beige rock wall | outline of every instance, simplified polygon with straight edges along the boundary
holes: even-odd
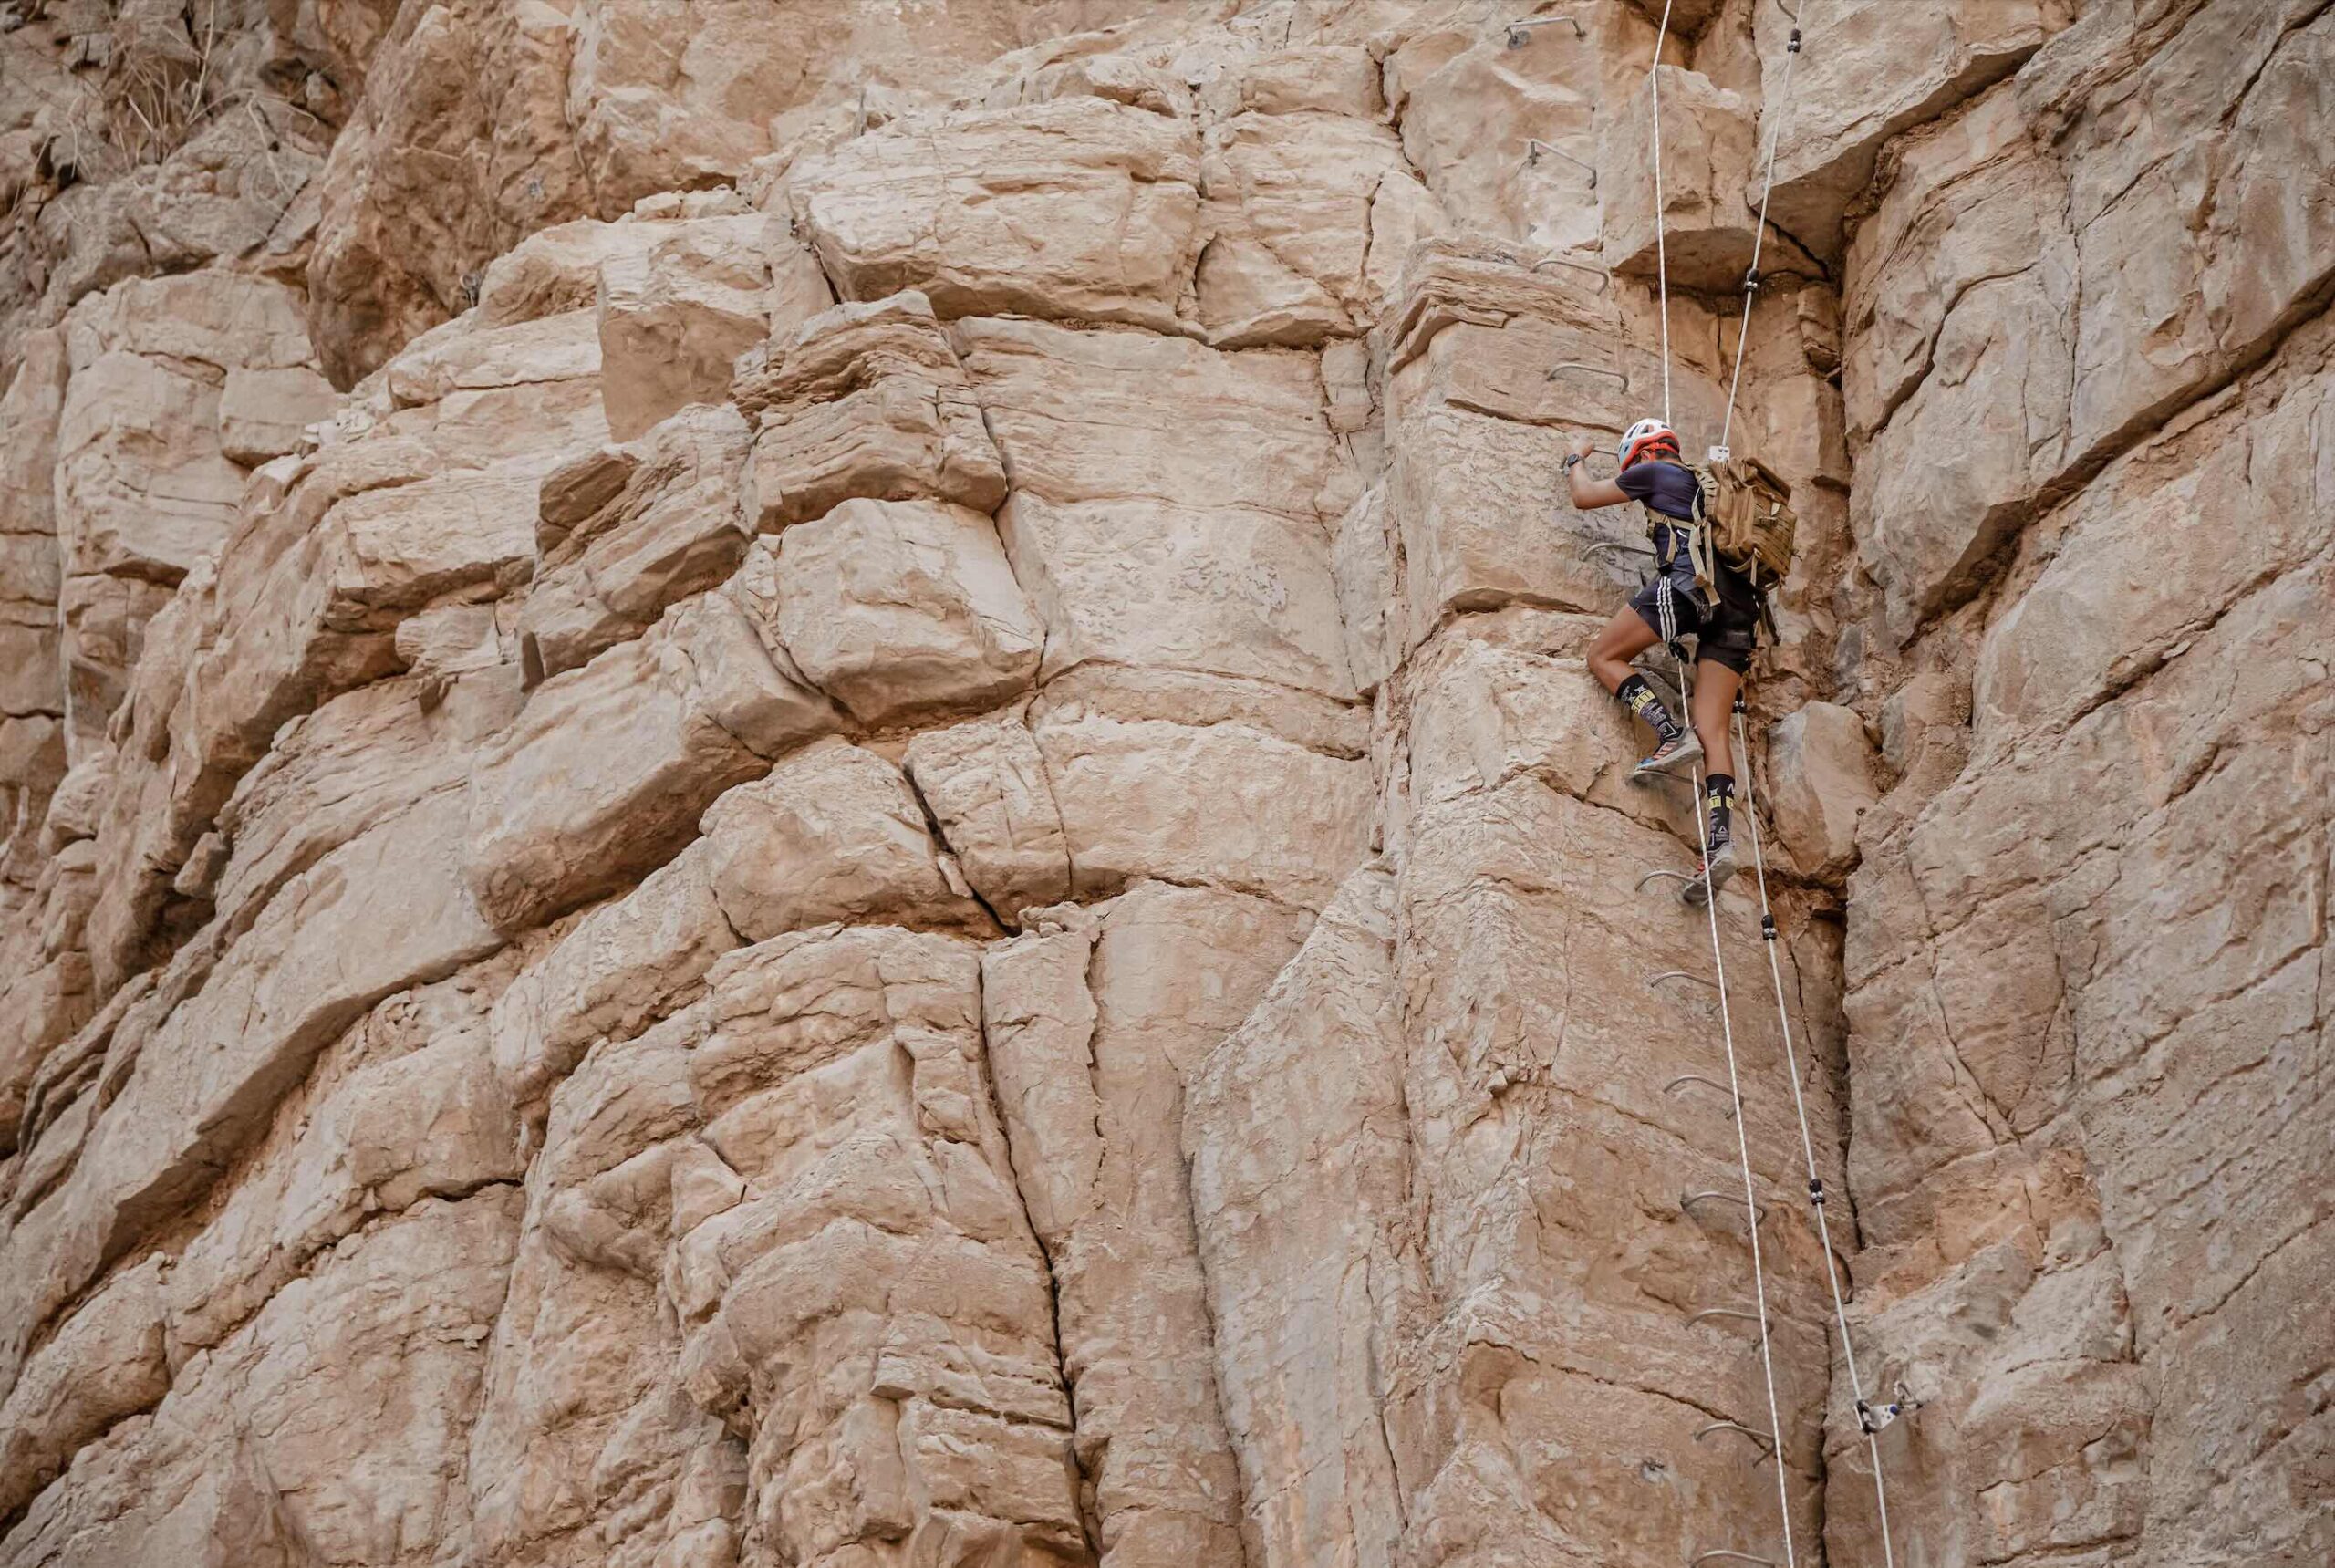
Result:
[[[1905,1438],[1904,1529],[1967,1561],[2281,1562],[2324,1557],[2335,1528],[2317,1465],[2329,1439],[2314,1388],[2335,1343],[2312,1305],[2329,1267],[2317,1201],[2328,1146],[2325,927],[2319,914],[2334,779],[2317,616],[2330,573],[2327,285],[2335,258],[2318,205],[2330,18],[2310,9],[2201,5],[2141,19],[2100,7],[2044,46],[2011,78],[1887,145],[1894,179],[1849,244],[1844,378],[1859,539],[1878,587],[1867,661],[1852,697],[1884,733],[1889,788],[1855,833],[1863,862],[1848,885],[1847,1004],[1860,1222],[1859,1313],[1885,1377],[1931,1402]],[[1848,1491],[1830,1524],[1841,1543],[1869,1529],[1869,1505]]]
[[[2019,1568],[2328,1561],[2328,1024],[2335,399],[2325,85],[2334,16],[2303,0],[1807,5],[1790,103],[1780,7],[1680,3],[1660,60],[1665,213],[1656,246],[1649,76],[1663,6],[1608,0],[1498,14],[1444,0],[541,7],[462,1],[237,16],[193,135],[73,170],[64,131],[201,46],[199,19],[36,4],[0,40],[38,99],[0,113],[0,1566],[1487,1568],[1881,1561],[1877,1455],[1896,1563]],[[1565,504],[1559,457],[1665,406],[1697,449],[1728,420],[1796,485],[1802,547],[1744,718],[1776,927],[1747,877],[1707,919],[1671,897],[1697,844],[1686,789],[1627,781],[1642,740],[1588,676],[1582,650],[1636,578],[1637,519]],[[1737,320],[1769,136],[1780,175],[1748,343]],[[1844,1288],[1858,1386],[1920,1407],[1866,1441],[1827,1277]]]

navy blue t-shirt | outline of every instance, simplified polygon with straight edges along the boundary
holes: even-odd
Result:
[[[1691,524],[1694,505],[1699,494],[1699,483],[1692,471],[1682,464],[1658,460],[1643,461],[1618,473],[1615,483],[1624,494],[1647,505],[1655,514]],[[1661,558],[1670,563],[1669,569],[1691,584],[1693,568],[1686,562],[1686,539],[1674,537],[1668,526],[1656,523],[1652,541]],[[1717,587],[1722,598],[1756,612],[1759,595],[1745,576],[1722,564],[1717,568]]]
[[[1646,460],[1622,471],[1614,482],[1626,496],[1645,504],[1657,514],[1691,523],[1699,485],[1692,471],[1681,464],[1659,460]]]

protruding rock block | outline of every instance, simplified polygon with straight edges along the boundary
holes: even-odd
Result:
[[[1866,190],[1885,141],[1900,131],[1931,119],[2010,73],[2074,19],[2075,8],[2064,0],[1953,0],[1910,16],[1892,0],[1850,0],[1830,16],[1795,62],[1788,112],[1780,93],[1787,33],[1798,29],[1785,11],[1769,9],[1754,18],[1768,116],[1789,112],[1775,155],[1774,221],[1823,255],[1838,254],[1844,212]],[[1769,139],[1769,124],[1762,119],[1761,145]]]
[[[218,410],[221,451],[231,462],[253,467],[296,449],[307,427],[330,417],[339,404],[339,396],[317,371],[304,366],[277,369],[229,369],[221,392]]]
[[[1047,1265],[1015,1190],[1006,1142],[987,1090],[979,950],[958,940],[886,928],[825,929],[777,938],[721,961],[711,979],[712,1033],[688,1055],[688,1079],[707,1143],[751,1195],[693,1226],[679,1241],[676,1270],[692,1396],[710,1408],[742,1408],[757,1429],[790,1433],[788,1443],[754,1445],[761,1528],[804,1560],[873,1540],[934,1532],[1005,1557],[1074,1558],[1084,1547],[1070,1449],[1073,1424],[1056,1353]]]
[[[1378,120],[1315,113],[1251,113],[1211,127],[1203,161],[1208,238],[1197,273],[1198,311],[1211,342],[1233,348],[1266,344],[1313,345],[1331,336],[1357,333],[1381,308],[1396,266],[1433,200],[1406,167],[1396,133]]]
[[[1759,177],[1755,105],[1695,71],[1666,64],[1655,70],[1660,88],[1663,213],[1659,244],[1655,234],[1653,99],[1642,85],[1614,109],[1599,152],[1603,232],[1600,259],[1618,272],[1651,276],[1665,260],[1671,286],[1723,295],[1739,291],[1750,261],[1759,219]],[[1790,254],[1789,241],[1772,234],[1761,254],[1764,268],[1780,268]]]
[[[817,522],[797,524],[779,537],[777,631],[804,676],[868,725],[883,726],[919,713],[988,707],[1024,691],[1036,672],[1046,631],[1029,607],[990,519],[979,512],[939,503],[855,500],[843,503]]]
[[[1339,628],[1323,509],[1344,505],[1337,449],[1322,414],[1318,375],[1312,357],[1271,351],[1229,354],[1179,339],[1124,333],[1077,332],[1032,322],[960,323],[968,368],[1014,483],[1000,521],[1012,556],[1049,628],[1045,668],[1050,675],[1088,659],[1248,677],[1348,699],[1354,691]]]
[[[1320,45],[1286,48],[1257,57],[1237,75],[1238,109],[1263,115],[1292,115],[1310,112],[1375,119],[1385,112],[1377,64],[1370,50],[1354,45]]]
[[[974,111],[929,129],[878,130],[796,162],[787,180],[797,221],[845,296],[867,301],[908,288],[921,289],[944,317],[1010,313],[1125,322],[1167,330],[1175,327],[1177,300],[1199,245],[1199,152],[1190,123],[1090,96],[1008,109]]]
[[[1092,898],[1150,877],[1253,890],[1317,908],[1367,852],[1372,784],[1367,762],[1310,749],[1252,720],[1193,709],[1154,694],[1098,689],[1090,694],[1040,699],[1031,722],[1070,854],[1074,892]]]
[[[466,320],[451,323],[418,338],[384,369],[385,385],[396,406],[413,406],[439,401],[456,393],[598,377],[602,369],[597,317],[592,309],[578,309],[498,327],[477,327]]]
[[[991,513],[1006,496],[1004,469],[955,354],[923,296],[910,291],[865,306],[844,305],[804,323],[793,341],[766,366],[740,377],[738,403],[761,420],[751,475],[752,510],[758,527],[770,532],[820,516],[846,499],[938,500]]]
[[[114,348],[76,367],[59,428],[57,489],[67,570],[76,574],[116,574],[173,582],[223,537],[242,492],[244,475],[220,450],[218,386],[168,362]]]
[[[770,331],[770,258],[763,233],[771,221],[758,213],[669,225],[670,231],[644,246],[625,246],[600,263],[596,300],[606,405],[612,436],[628,441],[689,404],[724,401],[738,356],[766,339]]]
[[[529,679],[535,681],[576,667],[618,641],[640,635],[673,602],[720,585],[742,561],[752,534],[738,495],[751,441],[747,427],[733,409],[723,406],[685,410],[627,447],[592,449],[545,477],[540,494],[534,579],[517,619]]]
[[[823,923],[956,925],[976,930],[993,929],[972,900],[950,888],[918,800],[898,769],[874,753],[836,739],[813,745],[783,761],[767,777],[732,789],[709,806],[703,819],[712,893],[732,929],[750,943]]]
[[[1503,20],[1531,20],[1535,6],[1521,5],[1414,31],[1398,40],[1384,59],[1385,90],[1410,165],[1420,171],[1453,232],[1489,236],[1551,252],[1594,248],[1599,237],[1599,191],[1593,186],[1601,108],[1610,108],[1615,74],[1629,90],[1641,88],[1652,29],[1617,24],[1618,6],[1589,11],[1583,29],[1544,12],[1511,50]],[[1631,52],[1624,70],[1614,73],[1617,40]]]
[[[1767,805],[1780,846],[1801,874],[1825,880],[1838,880],[1855,862],[1858,819],[1880,799],[1873,776],[1873,748],[1855,712],[1832,703],[1807,702],[1769,728],[1767,753]]]
[[[197,561],[220,548],[235,525],[249,462],[284,436],[253,426],[253,393],[288,395],[294,407],[281,418],[315,419],[328,410],[329,392],[314,378],[298,294],[279,282],[235,273],[209,271],[166,278],[130,280],[78,303],[64,328],[72,369],[56,432],[52,487],[59,566],[66,579],[58,601],[68,713],[78,743],[97,742],[119,700],[147,624]]]
[[[745,613],[724,594],[712,593],[676,605],[646,637],[618,646],[534,690],[518,721],[481,753],[471,779],[466,874],[487,917],[506,931],[522,929],[626,885],[669,858],[695,835],[698,815],[722,791],[764,773],[776,756],[839,726],[829,701],[775,664]]]
[[[1023,910],[1061,901],[1072,893],[1072,861],[1043,760],[1020,711],[920,733],[908,745],[906,769],[973,889],[1000,918],[1018,925]]]

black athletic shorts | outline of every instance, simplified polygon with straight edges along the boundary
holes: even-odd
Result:
[[[1691,635],[1697,639],[1696,659],[1714,661],[1739,675],[1747,673],[1755,649],[1759,618],[1756,595],[1748,583],[1725,587],[1739,588],[1739,592],[1718,592],[1716,606],[1708,604],[1695,585],[1692,565],[1682,551],[1671,566],[1635,593],[1629,603],[1658,638],[1670,641]]]

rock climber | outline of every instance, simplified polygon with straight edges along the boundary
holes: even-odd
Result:
[[[1696,872],[1715,892],[1738,868],[1730,826],[1735,787],[1728,729],[1732,707],[1755,648],[1760,605],[1759,592],[1742,574],[1715,562],[1716,591],[1708,604],[1698,588],[1688,544],[1700,487],[1694,472],[1683,463],[1677,435],[1659,419],[1645,418],[1632,425],[1617,445],[1620,470],[1613,482],[1593,481],[1583,465],[1595,445],[1587,435],[1575,440],[1563,464],[1574,507],[1592,510],[1636,501],[1646,508],[1658,571],[1601,630],[1588,650],[1587,666],[1605,689],[1655,732],[1656,748],[1636,764],[1632,776],[1674,773],[1705,760],[1708,864]],[[1688,729],[1683,728],[1631,659],[1656,643],[1688,635],[1697,639]]]

